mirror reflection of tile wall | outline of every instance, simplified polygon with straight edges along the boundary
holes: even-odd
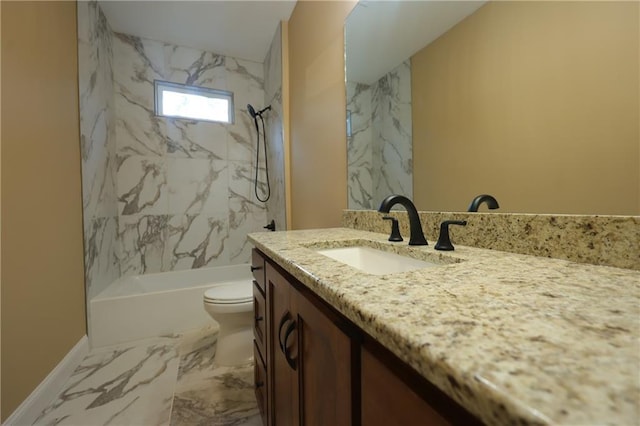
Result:
[[[348,101],[352,102],[356,92],[364,103],[364,88],[354,92],[351,81],[377,86],[377,78],[406,58],[411,58],[411,92],[414,177],[413,202],[422,211],[464,211],[475,195],[487,193],[497,197],[501,212],[628,215],[640,215],[640,142],[638,73],[639,55],[639,2],[592,2],[491,1],[487,2],[422,2],[400,1],[359,3],[345,22],[345,46]],[[349,208],[373,208],[380,198],[375,189],[374,146],[369,152],[357,135],[348,147],[349,167],[356,166],[348,174]],[[371,172],[370,183],[362,169],[365,163]],[[388,181],[391,173],[384,167]]]
[[[352,136],[348,138],[348,208],[353,209],[375,209],[386,196],[394,193],[412,197],[412,142],[411,103],[411,74],[410,62],[408,59],[372,84],[347,82],[347,108],[350,112]]]

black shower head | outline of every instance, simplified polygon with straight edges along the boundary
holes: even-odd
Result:
[[[271,109],[271,107],[270,105],[262,109],[263,110],[256,111],[251,104],[247,104],[247,109],[249,113],[253,119],[256,119],[257,115],[261,117],[264,112]]]
[[[251,104],[247,104],[247,109],[252,118],[255,119],[256,117],[259,113],[256,113],[255,109],[253,108]]]

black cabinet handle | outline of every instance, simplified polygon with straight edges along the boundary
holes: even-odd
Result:
[[[250,267],[251,271],[252,272],[263,269],[263,267],[261,266],[252,266]]]
[[[284,355],[287,362],[292,369],[296,371],[296,363],[295,359],[291,358],[288,352],[287,346],[287,342],[290,336],[296,328],[296,323],[293,319],[290,312],[287,311],[282,317],[279,323],[278,330],[278,338],[279,346],[281,350]],[[287,323],[289,323],[286,328],[283,340],[282,334],[282,330]]]
[[[286,360],[290,367],[294,370],[296,370],[296,360],[290,357],[287,348],[287,343],[288,339],[293,332],[296,328],[296,322],[292,320],[286,330],[284,340],[283,347],[282,349]]]
[[[286,322],[291,319],[291,314],[287,311],[282,317],[279,323],[278,330],[278,340],[279,346],[283,351],[284,345],[282,339],[282,329]]]
[[[255,297],[254,298],[254,321],[257,325],[258,322],[263,320],[263,318],[259,313],[259,307],[260,305]]]

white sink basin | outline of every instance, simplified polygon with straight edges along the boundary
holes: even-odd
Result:
[[[440,265],[440,264],[416,259],[367,247],[357,246],[349,247],[316,250],[323,255],[356,268],[364,272],[375,275],[383,275],[426,268]]]

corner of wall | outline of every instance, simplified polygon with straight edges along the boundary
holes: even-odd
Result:
[[[282,125],[283,137],[284,159],[285,207],[286,229],[292,229],[292,212],[291,189],[291,154],[290,150],[291,146],[290,135],[290,100],[289,61],[289,22],[282,20],[281,25],[282,71]]]
[[[354,7],[355,2],[321,2],[306,1],[297,3],[289,22],[289,46],[290,148],[292,229],[339,226],[341,212],[347,205],[346,122],[345,118],[346,98],[344,71],[344,20]]]

